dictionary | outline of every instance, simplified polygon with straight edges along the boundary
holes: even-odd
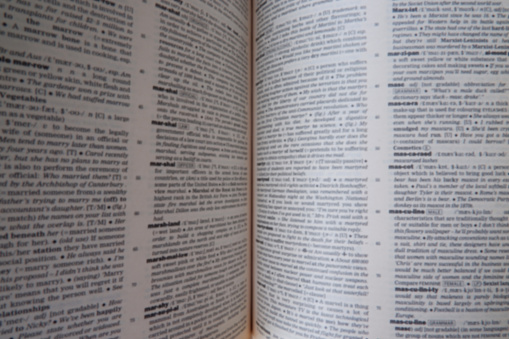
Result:
[[[504,1],[230,0],[19,0],[0,3],[0,338],[233,339],[272,339],[509,338],[509,3]]]

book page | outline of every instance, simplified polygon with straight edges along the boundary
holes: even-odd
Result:
[[[0,338],[177,338],[248,337],[250,300],[249,141],[250,120],[248,88],[249,6],[244,0],[221,3],[205,1],[17,1],[0,3],[3,23],[0,29],[0,159]]]
[[[509,336],[507,295],[508,197],[507,79],[507,16],[509,8],[502,2],[408,1],[302,1],[283,4],[258,1],[255,8],[255,114],[254,307],[254,338],[470,338]]]

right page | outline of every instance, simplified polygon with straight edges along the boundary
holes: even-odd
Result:
[[[300,1],[289,2],[255,1],[254,56],[254,231],[253,326],[255,338],[494,338],[509,337],[509,203],[509,124],[508,101],[509,3],[501,1]]]

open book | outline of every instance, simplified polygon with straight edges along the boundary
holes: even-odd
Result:
[[[275,339],[316,338],[509,338],[509,112],[509,1],[403,1],[297,0],[291,1],[187,0],[14,0],[0,2],[0,338],[270,338]]]

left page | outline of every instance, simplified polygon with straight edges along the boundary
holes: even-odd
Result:
[[[241,338],[249,335],[250,261],[249,206],[249,60],[249,7],[246,1],[211,3],[207,1],[61,1],[5,1],[0,4],[2,19],[0,38],[0,338],[169,338]]]

